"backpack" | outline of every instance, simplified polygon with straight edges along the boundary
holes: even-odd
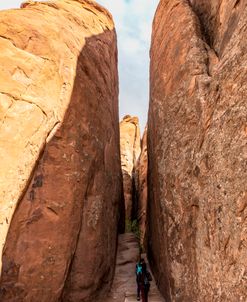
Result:
[[[137,276],[141,276],[143,272],[143,268],[141,264],[139,262],[136,266],[136,274]]]
[[[144,280],[144,288],[147,290],[149,290],[150,286],[150,282],[149,281],[147,275],[145,275]]]
[[[152,281],[152,277],[149,271],[146,272],[146,276],[148,280],[148,281]]]

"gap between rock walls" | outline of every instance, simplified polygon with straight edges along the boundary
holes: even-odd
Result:
[[[247,256],[247,190],[246,186],[247,130],[247,69],[247,0],[161,0],[154,17],[150,55],[150,99],[147,126],[141,138],[138,116],[126,115],[119,123],[118,106],[118,69],[116,32],[112,17],[107,10],[93,1],[55,0],[48,2],[25,2],[20,9],[0,11],[0,120],[0,253],[1,257],[0,302],[111,302],[115,300],[127,302],[135,300],[135,264],[141,253],[150,264],[153,274],[153,286],[150,292],[150,301],[162,301],[205,302],[210,301],[247,302],[246,284],[247,276],[246,260]]]
[[[133,232],[138,240],[140,248],[140,252],[144,252],[145,250],[146,217],[147,199],[147,162],[146,129],[141,140],[140,129],[138,117],[126,115],[120,123],[120,142],[121,162],[123,178],[123,199],[125,214],[125,232]]]

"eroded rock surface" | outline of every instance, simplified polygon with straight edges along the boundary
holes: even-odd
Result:
[[[121,189],[121,174],[119,140],[117,55],[115,30],[111,17],[104,9],[93,1],[54,0],[40,3],[32,2],[23,4],[21,9],[0,12],[0,65],[0,107],[1,111],[0,140],[0,248],[1,252],[4,245],[0,293],[0,301],[26,301],[49,302],[61,300],[66,301],[92,301],[99,290],[107,290],[112,280],[115,259],[118,211]]]
[[[246,184],[247,172],[246,166],[247,154],[247,89],[246,78],[247,46],[246,39],[247,1],[205,1],[161,0],[156,14],[153,27],[151,55],[151,97],[148,126],[149,171],[149,193],[150,203],[148,240],[149,244],[149,256],[160,288],[168,301],[246,301],[247,297],[246,287],[247,271],[246,263],[247,253],[247,188]]]
[[[120,140],[121,160],[123,179],[124,200],[125,204],[125,216],[126,220],[131,221],[133,213],[134,199],[135,192],[134,192],[136,184],[135,185],[136,180],[135,175],[135,166],[140,154],[141,150],[140,130],[139,125],[139,121],[137,117],[132,117],[128,115],[123,118],[123,119],[120,123]]]
[[[239,24],[240,19],[243,17],[243,12],[246,8],[246,0],[190,0],[193,9],[196,13],[198,17],[201,22],[201,28],[203,32],[205,38],[207,42],[215,51],[220,58],[225,51],[225,49],[232,38],[234,39],[233,35]],[[231,52],[235,52],[232,49]]]
[[[147,143],[147,128],[145,128],[141,143],[141,153],[137,162],[136,166],[137,188],[137,196],[138,210],[138,214],[137,214],[140,232],[140,243],[141,245],[145,250],[146,246],[146,219],[147,215],[148,197],[148,191],[147,178],[148,166]]]

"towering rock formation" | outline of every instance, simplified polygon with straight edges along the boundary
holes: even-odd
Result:
[[[85,0],[57,0],[39,3],[33,2],[23,4],[21,9],[0,12],[0,104],[1,112],[0,139],[0,237],[1,253],[4,245],[0,286],[0,300],[6,302],[35,301],[39,302],[72,301],[93,301],[98,289],[107,289],[112,279],[115,259],[118,211],[121,189],[121,177],[118,113],[118,85],[116,36],[112,19],[108,12],[93,1]]]
[[[141,143],[141,152],[140,156],[136,165],[137,189],[137,191],[138,214],[137,214],[140,231],[140,242],[141,246],[145,248],[146,246],[146,221],[147,213],[148,197],[147,174],[148,170],[148,166],[147,143],[147,128],[145,128]]]
[[[247,257],[247,171],[246,167],[247,159],[247,68],[247,30],[246,26],[247,14],[247,1],[193,0],[189,1],[181,0],[161,0],[154,20],[151,53],[151,97],[148,126],[149,171],[149,196],[150,200],[149,215],[149,256],[161,289],[168,301],[246,301],[247,297],[246,287],[247,273],[246,261]]]
[[[127,115],[123,119],[120,123],[120,140],[121,160],[123,179],[124,200],[125,204],[125,217],[127,221],[131,221],[135,205],[134,206],[135,201],[134,199],[136,183],[135,172],[135,166],[140,154],[141,150],[140,131],[138,118]]]

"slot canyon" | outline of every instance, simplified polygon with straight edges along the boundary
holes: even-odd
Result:
[[[135,265],[141,254],[145,259],[152,276],[149,302],[247,302],[247,42],[247,0],[160,0],[154,17],[150,53],[150,99],[147,125],[142,132],[137,116],[127,115],[119,122],[119,93],[117,37],[113,17],[104,7],[91,0],[25,1],[20,8],[0,11],[0,208],[0,302],[136,302],[136,286]]]

